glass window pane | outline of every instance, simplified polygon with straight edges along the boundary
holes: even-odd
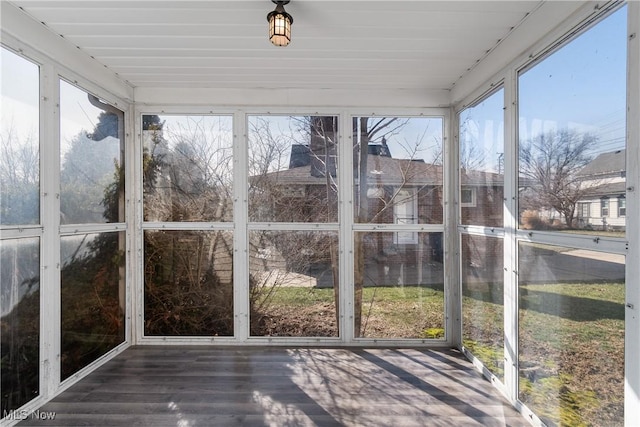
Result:
[[[618,203],[618,215],[619,217],[623,217],[626,216],[626,200],[625,196],[620,196],[617,201]]]
[[[61,278],[61,340],[62,354],[61,359],[62,379],[64,380],[120,344],[125,340],[125,232],[113,232],[67,236],[61,237],[61,259],[62,263]]]
[[[1,409],[3,415],[24,405],[39,394],[40,338],[40,243],[38,238],[0,240],[0,248],[1,312],[1,378],[2,402]]]
[[[503,227],[504,167],[504,90],[500,89],[476,105],[462,111],[459,118],[460,134],[460,210],[461,224],[469,224]]]
[[[144,276],[145,334],[151,336],[234,336],[233,292],[233,235],[231,231],[144,231]]]
[[[519,398],[542,419],[546,425],[585,425],[602,426],[624,425],[624,344],[625,256],[556,246],[519,243]]]
[[[462,234],[461,244],[462,282],[463,342],[464,346],[476,356],[485,366],[491,372],[504,382],[504,281],[503,258],[503,239],[489,237],[466,235]]]
[[[336,232],[303,231],[289,232],[251,231],[249,235],[250,243],[250,294],[251,336],[338,337],[338,327],[336,302],[338,295],[338,241]]]
[[[249,186],[249,220],[257,222],[337,222],[337,190],[338,186],[337,153],[338,117],[330,116],[250,116],[248,120]]]
[[[232,116],[207,116],[143,115],[143,139],[144,219],[148,221],[171,222],[191,221],[196,222],[211,222],[232,221],[233,143]]]
[[[440,339],[445,338],[444,319],[444,304],[443,233],[393,232],[357,232],[355,236],[355,275],[354,286],[355,336],[367,338],[395,338]],[[410,236],[413,243],[397,243],[403,239],[408,242]]]
[[[61,224],[107,223],[124,222],[124,122],[124,113],[94,96],[66,82],[60,80],[60,144],[61,162],[60,181],[61,191],[60,196]]]
[[[1,80],[0,151],[0,225],[38,224],[40,220],[39,173],[39,67],[31,62],[11,52],[4,48],[0,48]]]
[[[626,193],[626,152],[625,148],[626,110],[626,7],[623,7],[519,76],[519,200],[520,226],[525,229],[576,230],[586,233],[624,236],[625,220],[613,206],[609,209],[600,209],[601,198],[607,197],[614,201]],[[590,216],[578,216],[577,207],[580,203],[590,205]]]
[[[443,122],[442,118],[415,117],[411,118],[393,117],[354,117],[353,121],[354,165],[353,177],[354,181],[355,221],[359,223],[410,224],[443,224],[442,186],[443,182],[442,160]]]

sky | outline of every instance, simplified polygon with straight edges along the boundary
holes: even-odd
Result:
[[[599,141],[596,152],[606,152],[624,148],[626,97],[626,6],[607,18],[522,74],[519,79],[519,89],[520,139],[527,139],[543,131],[560,128],[574,129],[595,134]]]

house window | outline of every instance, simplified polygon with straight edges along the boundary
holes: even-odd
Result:
[[[609,215],[609,198],[602,198],[601,201],[601,217],[608,217]]]
[[[40,115],[40,67],[28,60],[0,46],[0,104],[3,111],[0,115],[0,136],[2,153],[0,157],[0,226],[3,230],[0,234],[0,298],[1,316],[0,375],[2,379],[2,392],[0,410],[4,419],[11,419],[11,414],[22,414],[19,408],[40,394],[42,374],[38,349],[41,342],[40,324],[46,310],[41,313],[41,274],[44,265],[41,261],[41,227],[27,227],[40,225],[40,137],[39,133]]]
[[[59,79],[60,181],[60,232],[66,234],[61,236],[58,248],[60,257],[60,312],[61,332],[60,371],[61,381],[69,378],[126,341],[125,323],[126,267],[124,255],[127,251],[125,228],[125,176],[122,172],[126,163],[124,139],[125,113],[79,87]],[[108,229],[98,225],[107,223],[121,223]]]
[[[579,203],[578,206],[578,217],[581,218],[589,218],[590,216],[590,203]]]
[[[461,188],[460,195],[460,203],[461,207],[476,207],[476,188]]]
[[[124,222],[125,186],[125,176],[120,172],[124,166],[124,112],[103,102],[95,96],[63,80],[60,80],[60,165],[60,220],[62,224],[95,224]],[[105,205],[105,200],[109,200],[109,204]]]
[[[626,200],[625,196],[620,196],[618,199],[618,215],[619,217],[623,217],[626,216]]]

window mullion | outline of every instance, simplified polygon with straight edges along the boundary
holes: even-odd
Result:
[[[60,383],[61,325],[60,264],[60,157],[59,85],[55,67],[45,64],[41,69],[41,134],[40,148],[41,170],[41,222],[43,229],[43,235],[41,245],[41,342],[41,391],[44,398],[48,399],[55,395]]]

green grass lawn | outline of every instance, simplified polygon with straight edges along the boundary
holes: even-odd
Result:
[[[408,286],[401,287],[372,287],[363,289],[362,306],[362,337],[377,338],[410,338],[417,339],[422,338],[439,339],[444,338],[444,295],[443,291],[426,287]]]
[[[297,287],[286,287],[278,287],[273,294],[272,304],[275,305],[293,308],[306,306],[316,304],[329,303],[333,303],[334,299],[334,292],[333,288],[319,288]]]
[[[418,339],[425,338],[440,339],[444,337],[444,296],[443,291],[426,287],[410,286],[400,287],[368,287],[363,289],[362,302],[362,337],[389,338],[413,338]],[[296,287],[279,287],[271,294],[268,306],[269,311],[279,313],[307,309],[313,312],[312,308],[334,303],[334,288],[323,289]]]
[[[520,287],[519,342],[519,397],[548,425],[586,426],[591,425],[620,425],[623,416],[624,352],[624,283],[570,283],[524,285]],[[464,345],[499,378],[503,375],[502,305],[492,299],[489,293],[467,292],[463,298]]]

